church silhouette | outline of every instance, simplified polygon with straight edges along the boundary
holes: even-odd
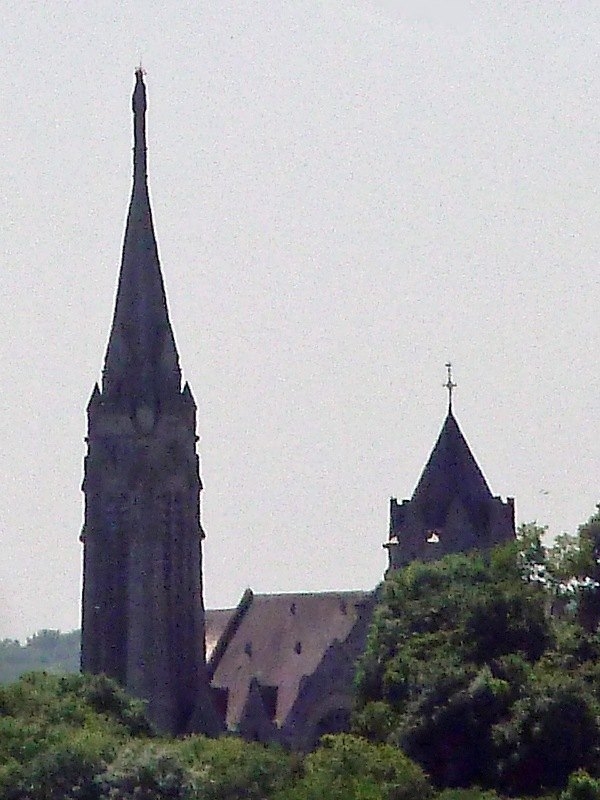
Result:
[[[255,595],[247,589],[236,608],[205,611],[203,601],[200,493],[202,488],[196,444],[196,406],[189,384],[182,385],[179,358],[170,321],[148,194],[146,131],[146,92],[142,69],[136,71],[132,105],[134,128],[133,180],[114,312],[100,385],[95,385],[87,408],[88,428],[83,487],[85,500],[81,667],[84,672],[107,674],[147,703],[149,717],[158,730],[169,734],[234,732],[250,740],[279,742],[294,748],[311,749],[322,734],[349,729],[355,662],[362,652],[376,600],[376,592],[337,592]],[[449,373],[449,408],[443,427],[411,499],[399,503],[391,499],[388,571],[401,568],[414,559],[430,560],[450,552],[488,548],[515,537],[513,501],[493,496],[451,410],[453,381]]]

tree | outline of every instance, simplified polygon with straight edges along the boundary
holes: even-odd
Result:
[[[304,777],[291,789],[281,794],[278,800],[367,800],[429,800],[433,793],[431,787],[422,770],[395,747],[387,745],[374,745],[359,737],[346,734],[324,736],[318,749],[306,757],[304,768]]]
[[[600,780],[591,776],[582,770],[573,773],[570,777],[565,791],[561,793],[559,800],[600,800]]]
[[[195,736],[181,740],[161,738],[154,734],[144,715],[144,704],[127,696],[121,687],[104,676],[59,676],[33,673],[8,686],[0,687],[0,797],[4,800],[155,800],[261,800],[272,797],[296,780],[300,767],[297,758],[277,748],[251,744],[232,738],[213,740]]]
[[[546,614],[553,594],[538,530],[530,527],[520,539],[487,555],[476,553],[450,556],[431,564],[414,563],[388,577],[383,588],[382,598],[357,675],[357,708],[354,721],[355,731],[375,741],[393,742],[424,768],[438,787],[481,786],[514,793],[563,788],[570,773],[577,768],[597,769],[600,734],[597,724],[600,640],[573,621],[556,621]]]
[[[21,645],[19,641],[7,639],[0,641],[0,683],[9,683],[18,679],[21,675],[34,671],[44,671],[58,673],[75,673],[79,671],[80,631],[75,631],[64,634],[57,630],[42,630],[28,638],[25,645]]]

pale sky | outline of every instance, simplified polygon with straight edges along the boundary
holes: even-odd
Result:
[[[248,585],[257,592],[372,588],[384,571],[389,497],[409,498],[445,417],[444,362],[455,363],[455,414],[495,494],[516,497],[517,522],[537,519],[553,532],[574,531],[600,501],[599,359],[600,5],[590,1],[355,0],[255,2],[2,2],[0,168],[1,265],[0,322],[2,489],[0,496],[0,637],[24,637],[43,627],[71,630],[79,625],[83,459],[86,403],[101,369],[111,318],[131,176],[131,90],[140,56],[147,71],[149,166],[154,217],[173,324],[183,369],[198,402],[205,542],[205,594],[208,607],[233,606]]]

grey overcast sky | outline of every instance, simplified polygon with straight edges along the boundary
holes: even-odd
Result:
[[[247,585],[259,592],[370,588],[382,576],[389,496],[409,497],[445,417],[444,362],[455,363],[457,417],[495,494],[515,495],[518,521],[539,520],[555,532],[575,530],[600,500],[599,328],[600,5],[589,0],[388,0],[156,2],[2,1],[0,167],[1,268],[0,325],[2,488],[0,495],[0,636],[23,637],[45,626],[69,630],[79,625],[81,494],[86,402],[100,373],[111,317],[131,177],[131,90],[139,58],[147,70],[150,183],[159,248],[182,366],[198,401],[205,542],[205,595],[210,607],[233,605]]]

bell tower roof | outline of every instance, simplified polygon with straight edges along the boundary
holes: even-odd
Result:
[[[133,185],[126,225],[113,321],[108,343],[103,371],[102,392],[106,399],[117,401],[136,401],[157,405],[181,391],[181,374],[178,355],[169,317],[150,205],[147,174],[146,113],[147,103],[143,72],[141,67],[136,70],[132,104],[134,128],[133,167]]]
[[[449,507],[455,499],[459,499],[473,521],[477,521],[493,496],[485,478],[473,455],[469,446],[454,416],[453,411],[449,408],[445,421],[413,494],[411,502],[422,508],[425,516],[432,524],[439,524],[445,517]]]
[[[452,365],[447,362],[448,379],[444,386],[448,392],[448,410],[439,435],[410,500],[403,500],[400,504],[393,496],[390,501],[390,520],[389,541],[384,545],[389,551],[389,570],[399,569],[414,560],[429,561],[436,560],[451,553],[466,552],[473,549],[487,550],[501,543],[515,539],[514,501],[511,497],[504,501],[499,496],[494,496],[458,424],[453,411],[453,391],[457,385],[452,379]]]
[[[457,386],[452,377],[452,365],[449,361],[445,366],[447,370],[447,381],[444,385],[448,393],[448,406],[447,415],[435,445],[425,466],[412,497],[413,504],[422,508],[424,515],[430,522],[438,524],[444,519],[452,501],[460,501],[474,523],[480,520],[482,511],[492,498],[492,493],[453,414],[453,391]]]

